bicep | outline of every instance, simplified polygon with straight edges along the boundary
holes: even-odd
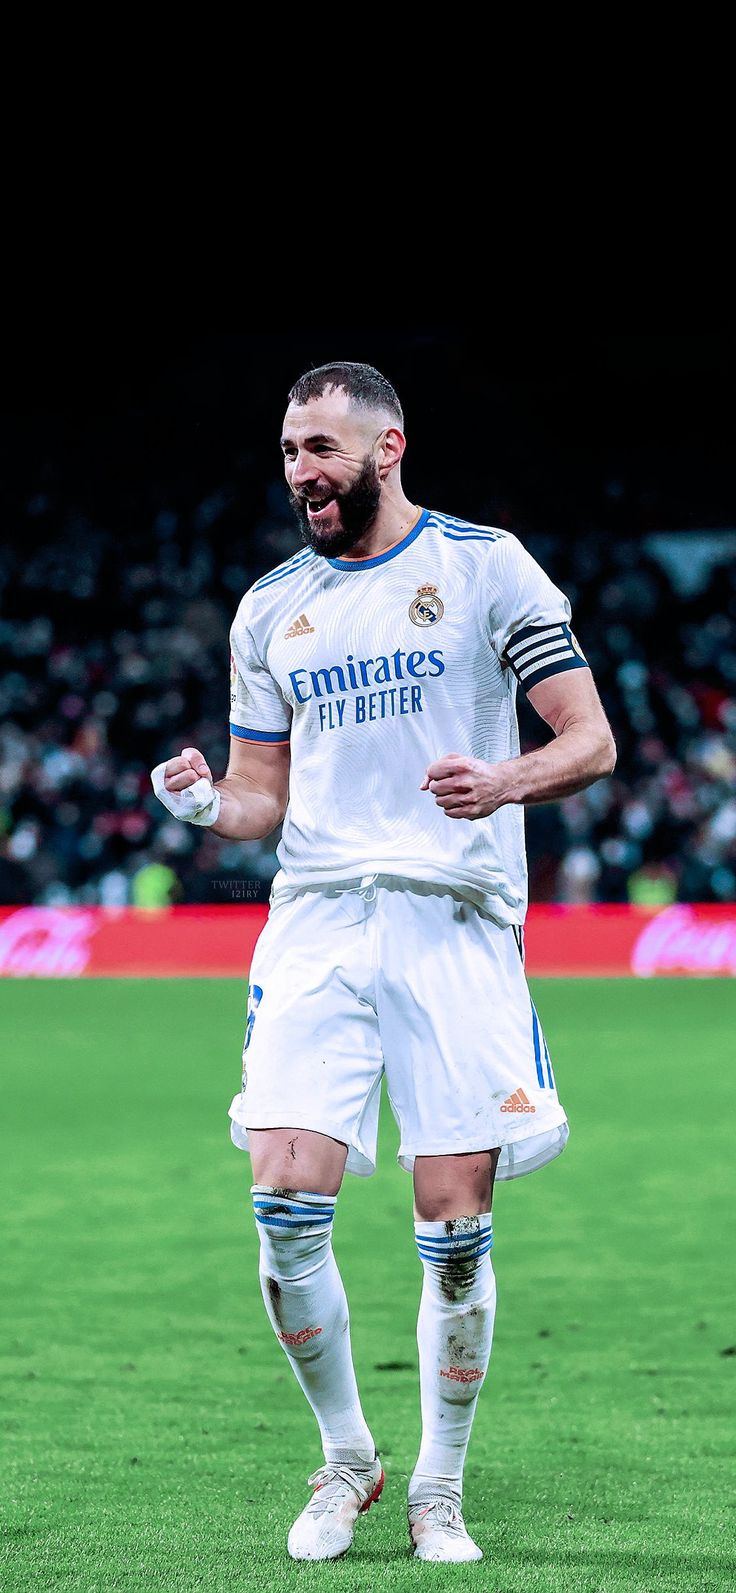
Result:
[[[259,791],[275,799],[285,812],[287,803],[290,767],[290,745],[288,740],[280,743],[271,743],[251,741],[235,736],[230,737],[230,751],[226,776],[245,780],[251,789]]]
[[[527,693],[528,699],[537,713],[553,730],[557,737],[571,723],[590,725],[596,729],[605,727],[610,732],[607,719],[590,669],[586,667],[563,670],[546,678],[530,688]]]

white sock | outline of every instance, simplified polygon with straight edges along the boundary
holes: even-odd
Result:
[[[298,1190],[285,1193],[271,1187],[255,1185],[251,1189],[260,1241],[260,1282],[268,1316],[319,1424],[325,1461],[369,1463],[375,1456],[375,1447],[361,1408],[352,1361],[347,1300],[332,1250],[332,1227],[336,1198]]]
[[[479,1393],[490,1359],[497,1289],[490,1257],[492,1242],[491,1213],[445,1221],[415,1222],[416,1242],[425,1271],[417,1329],[419,1351],[422,1433],[420,1452],[409,1487],[409,1504],[426,1503],[438,1497],[449,1497],[459,1504],[462,1497],[463,1467]]]

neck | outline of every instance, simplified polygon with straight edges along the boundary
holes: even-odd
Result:
[[[348,553],[340,556],[345,559],[364,559],[378,556],[401,540],[415,523],[419,515],[419,506],[409,501],[402,492],[395,498],[381,502],[377,516],[369,530],[350,549]]]

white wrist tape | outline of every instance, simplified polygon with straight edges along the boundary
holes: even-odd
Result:
[[[171,814],[177,819],[200,826],[208,827],[216,822],[220,809],[220,794],[206,777],[199,777],[194,784],[180,792],[171,792],[164,787],[166,763],[162,762],[153,769],[151,776],[154,793]]]

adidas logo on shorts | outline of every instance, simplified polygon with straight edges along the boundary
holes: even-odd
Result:
[[[500,1107],[500,1112],[517,1113],[535,1113],[536,1107],[530,1102],[523,1089],[520,1087],[512,1093]]]

